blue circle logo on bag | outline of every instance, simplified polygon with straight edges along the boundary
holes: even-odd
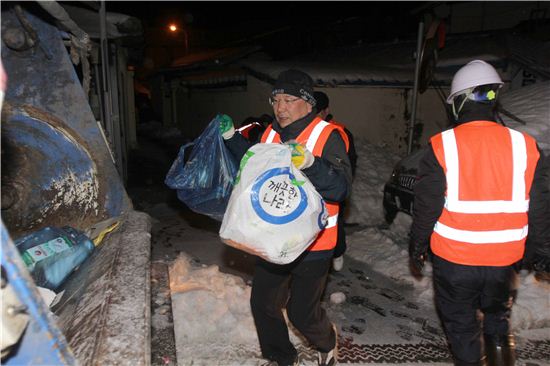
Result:
[[[291,172],[289,167],[269,169],[258,177],[252,187],[251,198],[252,207],[258,216],[265,221],[269,223],[278,225],[285,224],[294,220],[302,214],[306,208],[308,204],[307,196],[304,190]]]

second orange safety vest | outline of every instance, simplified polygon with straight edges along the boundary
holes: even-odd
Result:
[[[338,130],[338,127],[321,119],[322,118],[316,117],[299,135],[295,140],[305,146],[315,156],[320,157],[322,153],[329,136],[334,130]],[[329,216],[327,225],[319,234],[315,240],[308,249],[310,251],[331,250],[336,246],[337,238],[337,225],[339,206],[338,202],[331,202],[325,201],[325,203]],[[263,143],[281,143],[280,135],[269,125],[263,134],[260,141]]]
[[[472,121],[443,132],[431,138],[432,147],[438,161],[445,173],[447,186],[443,211],[435,225],[431,240],[431,248],[433,253],[451,262],[466,265],[493,266],[507,266],[519,261],[523,256],[528,227],[527,215],[529,204],[529,196],[535,169],[539,156],[535,140],[528,135],[505,127],[490,121]]]
[[[349,148],[350,144],[349,138],[345,130],[346,127],[342,124],[338,122],[333,119],[332,118],[329,122],[336,126],[345,144],[346,148],[346,152],[349,152]]]

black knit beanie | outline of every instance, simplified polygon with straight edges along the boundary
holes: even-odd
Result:
[[[272,92],[272,96],[279,94],[289,94],[301,98],[313,106],[317,105],[314,97],[313,86],[313,80],[309,75],[301,71],[293,69],[289,69],[280,73],[276,81]]]

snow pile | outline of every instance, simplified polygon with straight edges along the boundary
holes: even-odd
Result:
[[[368,225],[378,224],[383,222],[383,214],[382,201],[384,184],[390,177],[393,167],[400,157],[385,148],[376,146],[358,138],[356,142],[356,149],[358,156],[356,175],[353,184],[350,202],[349,215],[346,219],[347,222]]]
[[[262,360],[256,330],[249,303],[251,288],[240,277],[220,272],[217,265],[194,267],[185,255],[180,255],[169,269],[171,292],[178,365],[253,365],[257,366]],[[288,321],[284,312],[289,328],[290,341],[301,351],[312,352],[307,343]]]
[[[223,342],[239,344],[257,344],[258,342],[249,304],[251,287],[247,286],[242,278],[228,274],[220,273],[217,265],[193,269],[188,259],[184,256],[180,256],[170,268],[170,288],[172,295],[172,300],[178,310],[174,315],[174,324],[176,329],[185,330],[175,334],[185,334],[185,340],[181,340],[182,344],[209,342]]]
[[[537,280],[533,273],[529,273],[525,270],[521,270],[519,278],[520,282],[518,289],[518,295],[512,310],[512,324],[515,329],[533,329],[546,327],[550,327],[550,283]]]

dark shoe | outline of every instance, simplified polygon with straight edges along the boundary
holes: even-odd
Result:
[[[488,366],[511,366],[515,365],[515,342],[514,337],[511,333],[510,335],[484,335],[485,345],[485,351],[487,356]]]
[[[300,366],[301,364],[301,359],[302,359],[300,354],[298,354],[295,359],[291,364],[285,363],[281,363],[272,360],[262,364],[261,366]]]
[[[337,358],[338,338],[337,329],[335,325],[333,323],[332,325],[333,331],[334,329],[336,343],[333,349],[326,353],[322,352],[318,352],[318,365],[321,366],[333,366],[337,364]]]

